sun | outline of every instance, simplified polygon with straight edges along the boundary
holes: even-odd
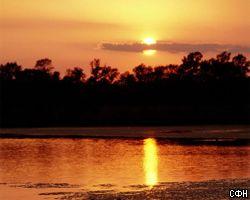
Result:
[[[153,38],[150,37],[143,39],[143,43],[149,45],[151,45],[156,44],[156,40]]]

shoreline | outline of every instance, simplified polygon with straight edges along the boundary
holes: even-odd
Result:
[[[202,144],[225,145],[250,145],[250,126],[237,126],[233,125],[229,126],[219,126],[215,125],[213,126],[191,126],[155,127],[87,127],[67,128],[63,127],[45,128],[13,128],[9,129],[3,128],[0,129],[0,139],[7,138],[13,138],[17,139],[32,138],[44,139],[55,138],[63,138],[82,139],[86,138],[113,139],[137,139],[154,138],[159,140],[163,140],[166,142],[184,144]]]
[[[101,184],[98,188],[94,189],[89,189],[85,188],[80,185],[76,185],[67,183],[36,183],[18,184],[4,183],[0,184],[0,189],[9,190],[8,188],[15,190],[16,189],[20,190],[25,191],[23,198],[30,197],[36,198],[41,199],[45,198],[60,199],[66,199],[70,200],[77,199],[101,199],[105,200],[118,199],[129,199],[133,200],[150,199],[158,199],[159,197],[162,199],[170,199],[174,200],[181,199],[229,199],[229,191],[235,189],[235,188],[239,189],[250,190],[250,177],[247,178],[210,180],[202,181],[169,182],[161,182],[156,185],[152,187],[144,185],[132,185],[124,186],[126,190],[125,191],[117,190],[114,185],[110,184]],[[6,193],[2,196],[8,197],[9,193]],[[35,193],[31,193],[31,191],[36,191]]]

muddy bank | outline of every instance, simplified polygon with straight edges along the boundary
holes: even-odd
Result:
[[[49,199],[72,200],[92,200],[96,199],[107,200],[133,200],[150,199],[159,200],[166,199],[170,200],[191,199],[189,200],[200,199],[207,200],[218,199],[222,200],[225,199],[229,199],[229,191],[232,189],[245,189],[250,190],[250,179],[228,179],[226,180],[215,180],[199,182],[168,182],[160,183],[152,187],[144,185],[131,185],[124,187],[124,191],[117,191],[114,185],[110,184],[103,184],[96,186],[96,190],[89,190],[83,187],[85,186],[67,184],[49,183],[41,183],[13,184],[4,184],[3,183],[4,187],[9,187],[26,190],[26,194],[31,189],[34,193],[34,189],[37,190],[37,199]]]

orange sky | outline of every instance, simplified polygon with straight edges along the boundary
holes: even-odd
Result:
[[[178,43],[198,44],[202,43],[240,45],[250,47],[250,42],[249,38],[250,32],[250,0],[145,0],[106,0],[104,1],[96,0],[6,0],[1,0],[0,30],[1,44],[0,49],[1,51],[0,62],[17,61],[21,64],[28,67],[32,67],[38,58],[48,57],[52,59],[55,67],[61,71],[65,71],[65,68],[77,66],[87,66],[90,60],[96,57],[115,67],[120,66],[121,71],[131,68],[137,64],[143,62],[147,64],[163,64],[179,62],[185,53],[181,52],[172,53],[166,52],[158,52],[154,55],[149,56],[140,52],[112,51],[98,48],[102,42],[117,43],[132,43],[139,42],[146,37],[152,37],[157,40]]]

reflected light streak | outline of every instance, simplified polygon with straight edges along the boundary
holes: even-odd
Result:
[[[155,54],[157,51],[152,49],[147,49],[149,50],[143,50],[143,54],[147,56],[151,56]]]
[[[152,138],[149,138],[144,140],[144,162],[143,164],[145,176],[145,184],[151,187],[151,188],[158,183],[158,160],[157,149],[157,145],[156,140]]]

